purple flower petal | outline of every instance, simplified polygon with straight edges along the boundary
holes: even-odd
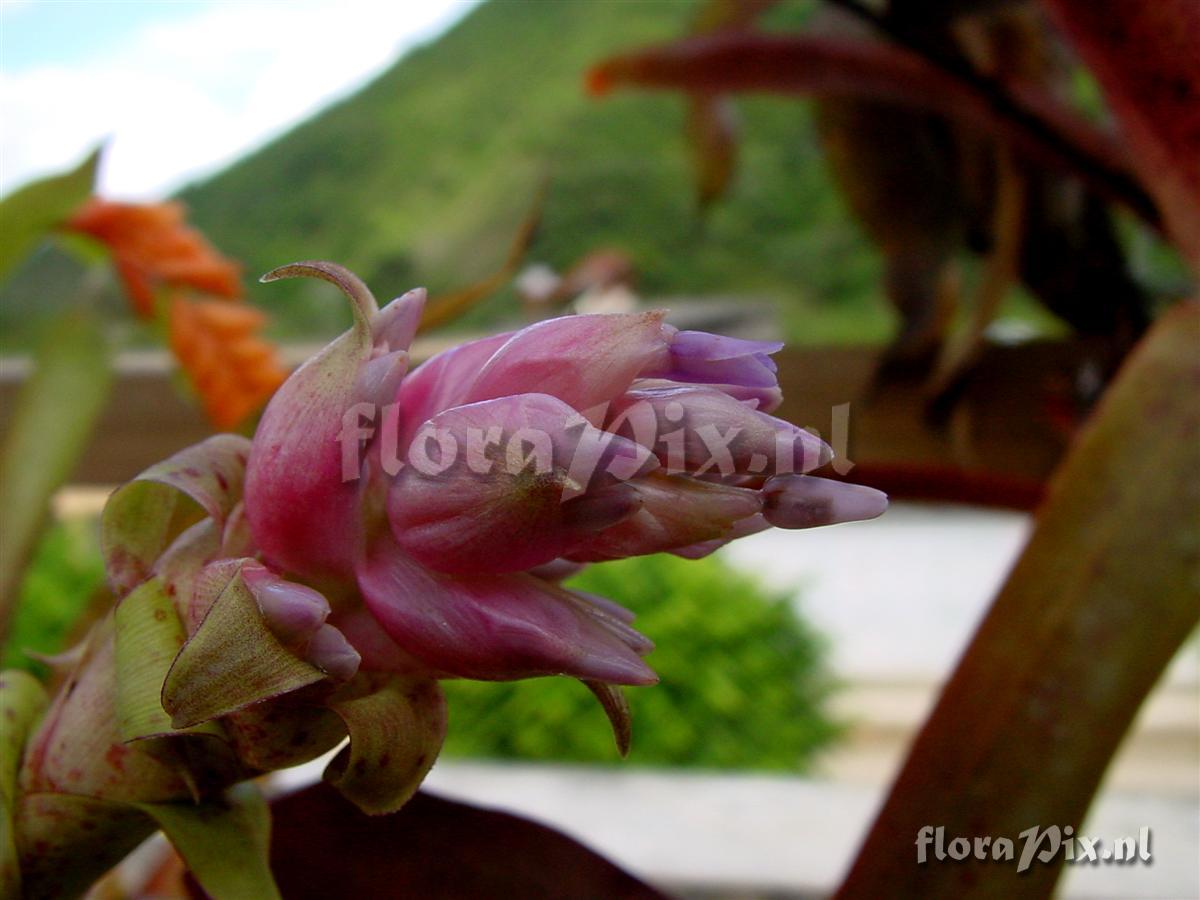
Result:
[[[573,562],[565,559],[559,558],[528,570],[528,574],[545,581],[558,583],[577,574],[586,568],[586,564]]]
[[[403,380],[396,399],[400,406],[401,429],[400,446],[405,447],[422,424],[440,412],[463,404],[470,388],[479,372],[495,352],[508,341],[512,334],[505,333],[468,342],[436,355],[418,367]]]
[[[671,477],[653,473],[634,482],[643,500],[643,508],[630,518],[584,541],[566,556],[576,561],[600,561],[674,550],[694,544],[725,537],[734,523],[759,513],[763,500],[757,491],[705,482],[682,476]]]
[[[477,378],[468,396],[468,401],[486,400],[514,394],[534,392],[549,394],[569,404],[587,416],[592,408],[606,403],[627,389],[636,376],[647,366],[666,357],[666,341],[663,335],[662,312],[631,314],[571,316],[543,321],[519,331],[490,359]]]
[[[669,358],[664,365],[660,360],[640,372],[643,378],[664,378],[683,383],[724,384],[767,390],[777,387],[777,367],[769,356],[783,347],[783,343],[744,340],[694,331],[680,331],[671,334]]]
[[[420,431],[407,463],[389,489],[387,510],[394,537],[402,549],[423,564],[447,573],[473,574],[521,571],[556,559],[584,538],[636,513],[641,500],[634,489],[618,490],[608,469],[640,455],[634,474],[658,466],[653,456],[624,438],[596,430],[561,400],[543,394],[526,394],[464,405],[437,415]]]
[[[729,360],[749,356],[763,355],[768,356],[780,351],[785,346],[783,342],[760,341],[741,339],[698,331],[680,331],[675,334],[671,344],[671,352],[673,357],[707,361]]]
[[[771,525],[762,514],[756,514],[733,524],[723,537],[713,540],[687,546],[670,551],[674,555],[687,559],[698,559],[706,557],[735,540],[769,529]]]
[[[357,672],[361,661],[361,657],[340,630],[331,625],[323,625],[313,635],[305,651],[306,660],[336,681],[349,681]]]
[[[359,568],[358,583],[369,609],[393,641],[437,672],[484,680],[507,680],[551,674],[564,674],[616,684],[652,684],[658,680],[628,641],[609,624],[583,608],[569,593],[527,575],[453,577],[437,574],[417,564],[386,535],[377,541]]]
[[[628,391],[611,406],[605,426],[653,450],[669,474],[705,475],[730,479],[738,475],[750,474],[765,477],[782,473],[811,471],[832,460],[833,450],[816,436],[785,421],[765,415],[719,390],[704,386],[677,386]]]
[[[763,514],[772,525],[783,528],[800,529],[875,518],[882,514],[888,506],[887,494],[866,486],[801,475],[785,475],[770,479],[762,489],[765,500]]]
[[[324,624],[330,613],[330,605],[324,596],[309,587],[282,579],[263,566],[248,562],[241,569],[242,578],[253,594],[266,623],[281,643],[291,646],[299,646],[307,643]]]
[[[410,346],[418,328],[427,298],[425,288],[416,288],[395,299],[372,318],[371,329],[375,344],[390,351],[402,350],[406,351]]]

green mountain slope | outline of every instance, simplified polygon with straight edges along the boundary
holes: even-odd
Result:
[[[702,220],[696,214],[686,145],[682,136],[683,101],[670,95],[619,94],[599,102],[584,95],[581,75],[591,63],[612,52],[681,35],[694,5],[679,2],[494,0],[479,7],[439,40],[413,52],[370,85],[203,184],[182,193],[196,221],[223,250],[245,261],[251,274],[303,257],[335,259],[355,268],[381,296],[423,283],[435,292],[462,285],[496,267],[544,172],[552,176],[543,227],[529,257],[562,268],[597,246],[618,246],[632,253],[647,293],[733,293],[777,297],[794,336],[822,340],[841,336],[880,337],[889,322],[875,286],[878,266],[828,183],[806,112],[793,100],[762,98],[744,101],[742,165],[731,197]],[[272,309],[284,334],[329,333],[345,321],[344,312],[311,285],[284,283],[254,290],[254,299]],[[512,314],[512,297],[501,295],[472,319]],[[784,24],[806,11],[780,9]]]

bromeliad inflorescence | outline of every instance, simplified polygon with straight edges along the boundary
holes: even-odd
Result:
[[[272,399],[252,440],[220,434],[148,470],[110,497],[101,529],[107,574],[119,604],[72,661],[67,682],[29,736],[11,809],[22,879],[42,887],[79,887],[81,866],[61,864],[84,844],[91,849],[89,876],[121,856],[134,838],[159,825],[179,846],[192,832],[171,817],[232,808],[228,787],[248,777],[311,759],[349,739],[325,777],[368,813],[394,811],[412,795],[437,756],[446,729],[441,678],[503,680],[562,674],[581,679],[601,700],[624,750],[630,729],[620,685],[650,685],[658,679],[643,658],[654,646],[617,602],[571,590],[562,579],[588,563],[659,552],[701,557],[731,540],[769,527],[802,528],[876,516],[887,506],[879,491],[806,475],[832,458],[829,447],[808,432],[769,415],[781,398],[771,354],[781,346],[674,329],[659,312],[564,317],[457,346],[408,373],[408,348],[420,322],[425,292],[413,290],[381,309],[360,279],[330,262],[303,262],[277,269],[263,280],[310,275],[336,284],[352,301],[354,326],[292,374]]]
[[[576,564],[664,551],[700,556],[729,540],[770,526],[802,527],[880,514],[886,499],[874,490],[800,475],[828,461],[830,449],[806,431],[765,414],[781,399],[770,354],[779,346],[673,329],[659,313],[562,317],[468,343],[436,356],[407,376],[407,349],[420,319],[424,293],[414,290],[378,312],[364,285],[345,271],[320,262],[278,269],[267,278],[308,273],[336,281],[355,302],[356,326],[293,375],[270,403],[255,437],[247,466],[245,512],[256,551],[278,572],[317,584],[333,584],[353,598],[332,616],[373,668],[418,668],[438,675],[499,680],[560,673],[612,684],[648,684],[656,679],[640,658],[650,647],[618,607],[559,587],[558,580]]]

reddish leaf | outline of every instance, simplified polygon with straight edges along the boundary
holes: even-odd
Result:
[[[1132,147],[1133,163],[1161,206],[1168,228],[1196,271],[1200,274],[1200,4],[1193,0],[1158,0],[1102,2],[1095,0],[1044,0],[1104,89],[1105,95]]]
[[[1050,895],[1062,866],[1062,854],[1019,873],[1016,863],[973,860],[917,863],[914,842],[923,826],[944,826],[946,837],[1007,837],[1020,849],[1020,833],[1033,826],[1079,827],[1108,764],[1145,697],[1200,618],[1196,587],[1200,580],[1200,439],[1200,409],[1193,394],[1200,379],[1200,303],[1179,306],[1161,320],[1130,358],[1057,475],[1028,544],[922,730],[841,891],[840,897],[953,898],[957,897],[1038,898]]]
[[[769,35],[749,30],[696,37],[611,58],[592,69],[586,78],[590,92],[599,96],[621,86],[714,93],[756,92],[850,97],[883,100],[965,120],[1009,143],[1031,158],[1085,176],[1104,194],[1123,202],[1152,221],[1157,214],[1138,185],[1129,180],[1124,149],[1112,136],[1094,127],[1041,88],[1026,84],[1005,86],[1017,97],[1020,116],[998,108],[994,98],[926,61],[914,52],[878,41],[802,35]]]
[[[326,900],[331,897],[353,897],[357,900],[403,897],[471,898],[571,898],[575,900],[651,900],[662,895],[567,836],[518,816],[484,809],[418,792],[401,811],[385,816],[367,816],[328,786],[320,784],[274,801],[271,863],[282,895],[290,900]]]

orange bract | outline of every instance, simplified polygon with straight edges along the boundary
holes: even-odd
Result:
[[[183,205],[172,203],[139,205],[113,202],[93,197],[65,223],[67,228],[90,236],[107,245],[136,312],[146,319],[154,315],[155,291],[161,287],[191,287],[209,294],[227,298],[236,298],[241,295],[240,266],[221,255],[199,232],[185,224]]]
[[[265,402],[286,377],[287,373],[277,358],[276,348],[255,334],[267,320],[261,312],[244,305],[173,297],[169,310],[169,336],[171,349],[188,375],[201,400],[206,413],[215,426],[224,429],[234,426]]]
[[[154,318],[156,295],[160,289],[190,288],[213,297],[236,300],[241,297],[240,266],[220,254],[198,230],[186,225],[184,207],[178,203],[124,204],[92,197],[65,224],[66,228],[97,239],[107,246],[137,314],[144,318]],[[256,335],[265,322],[265,315],[249,307],[212,300],[194,300],[174,293],[167,311],[170,347],[191,381],[211,422],[220,429],[233,427],[261,405],[287,377],[273,346]]]

